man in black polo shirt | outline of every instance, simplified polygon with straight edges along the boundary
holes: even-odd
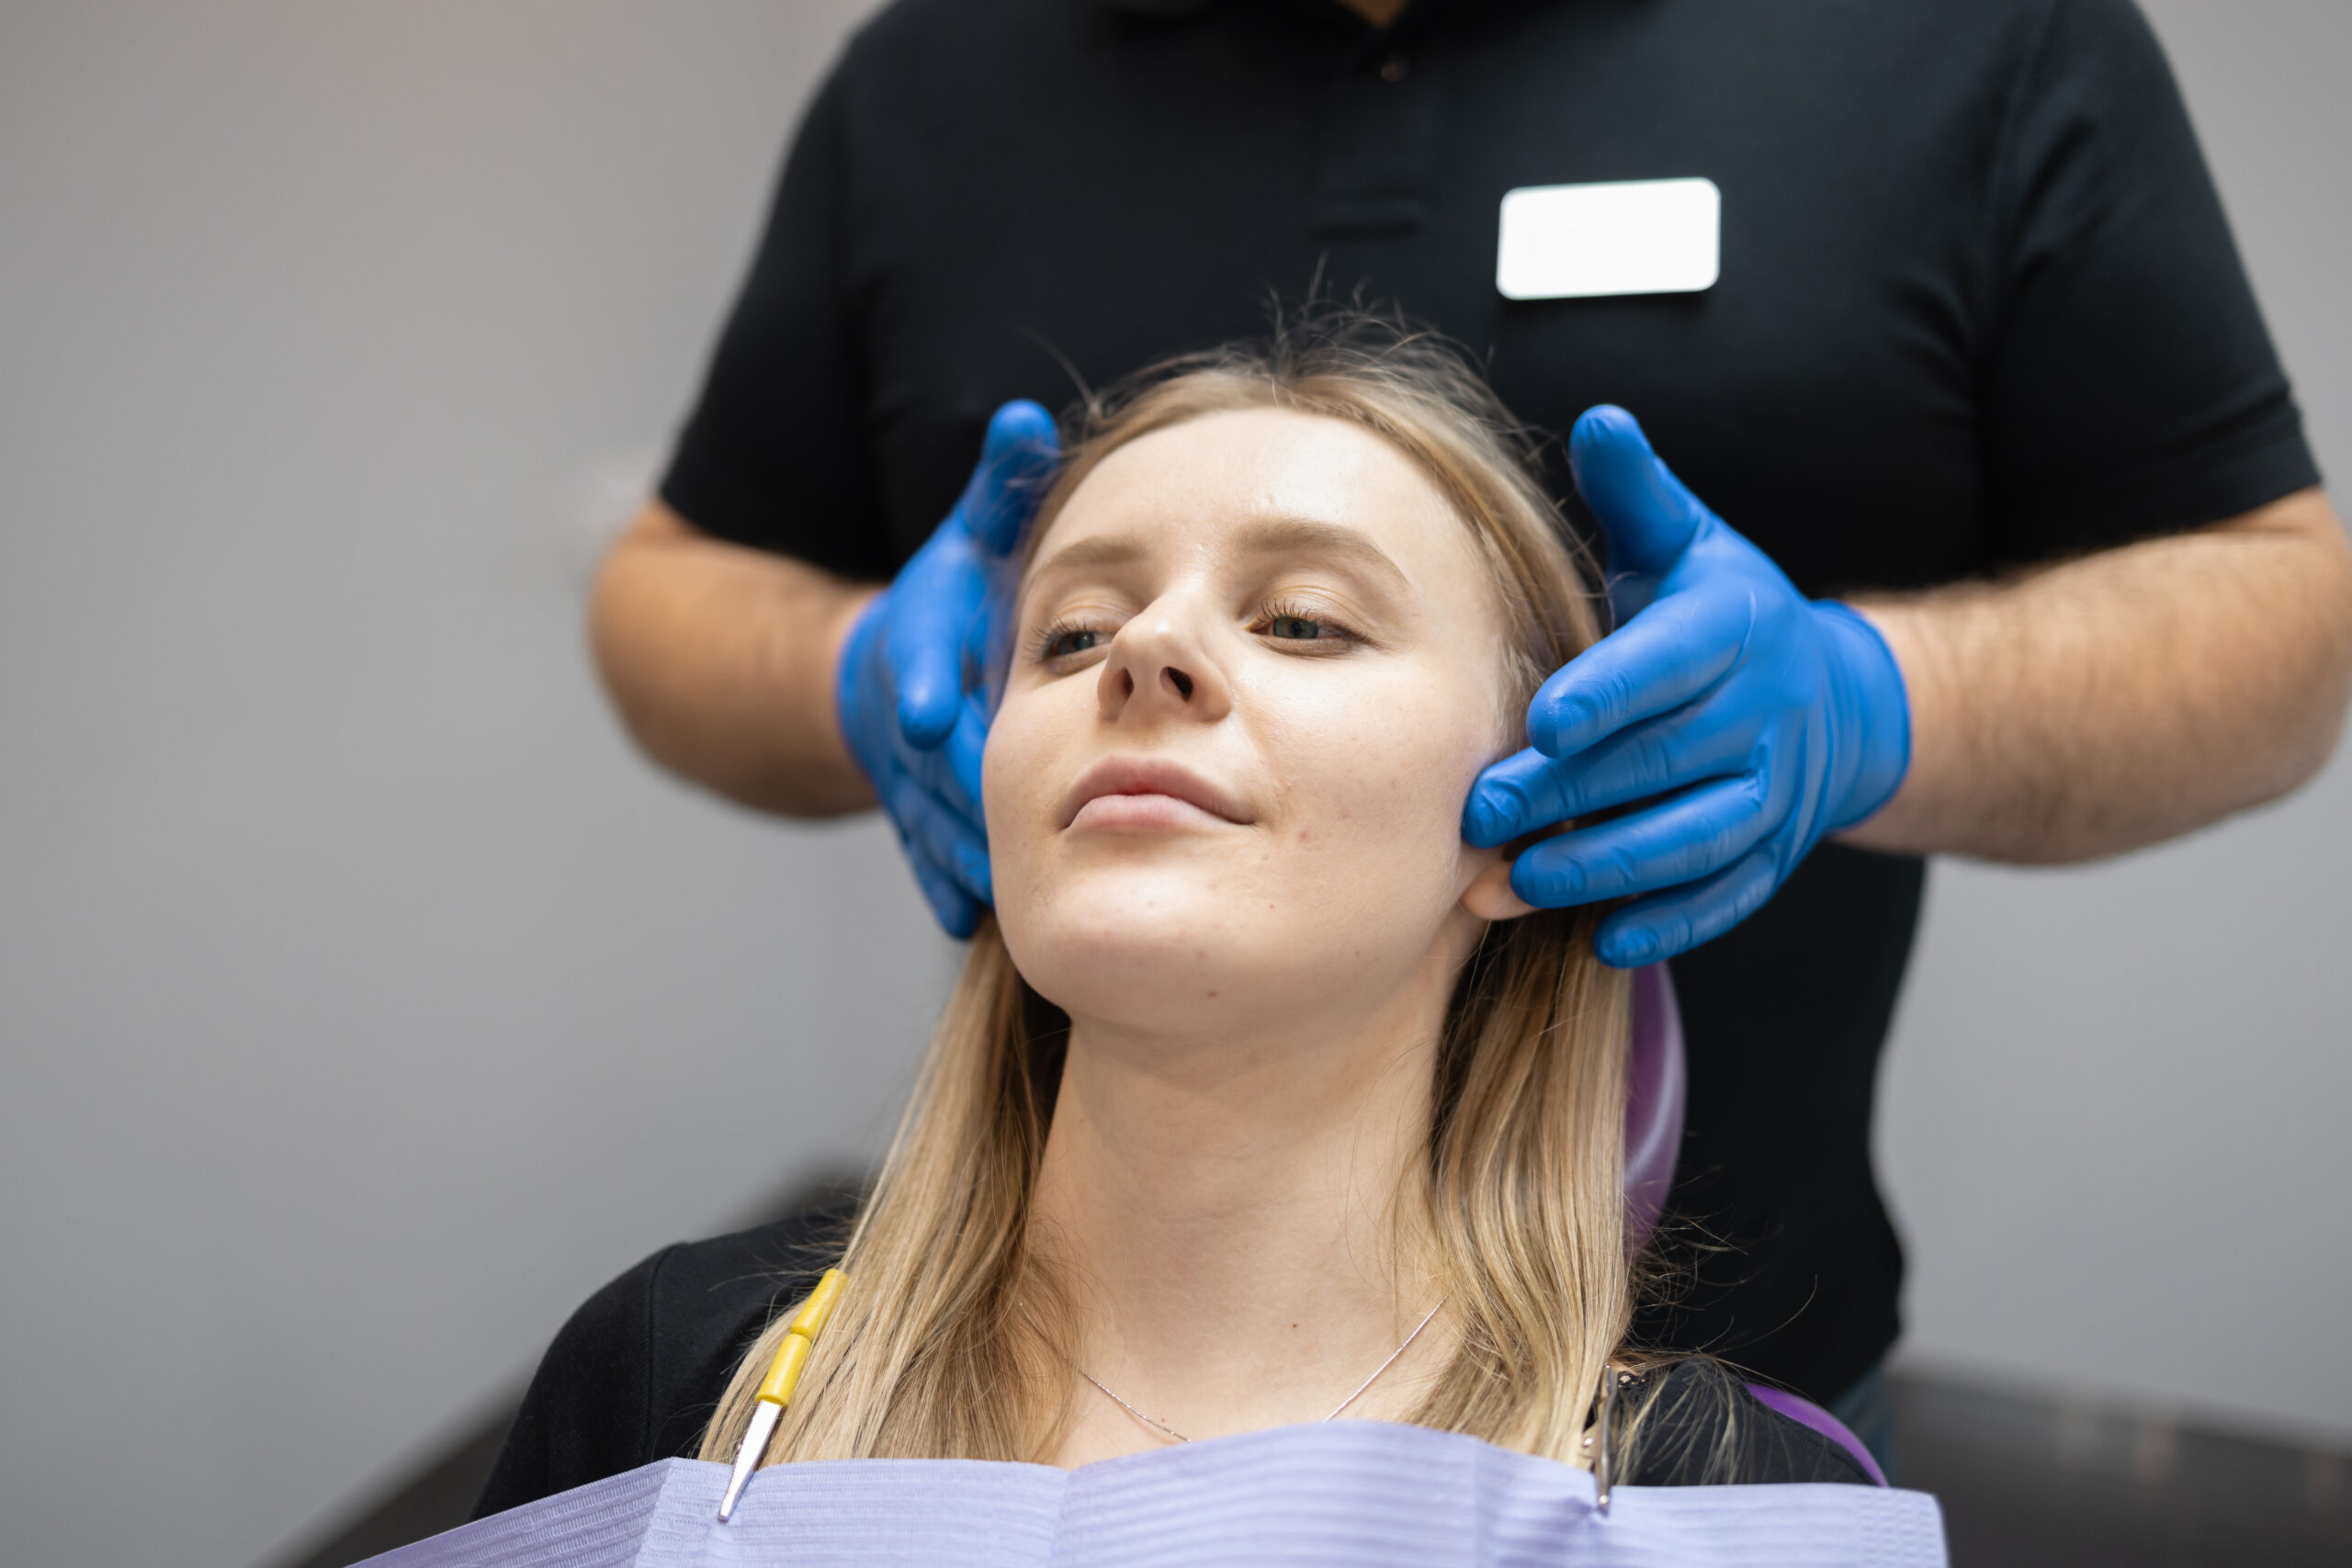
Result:
[[[1055,403],[1168,354],[1265,332],[1268,300],[1332,290],[1394,306],[1470,346],[1518,416],[1557,434],[1603,400],[1630,408],[1689,488],[1810,596],[1840,594],[1864,613],[1900,668],[1910,758],[1893,801],[1797,863],[1752,919],[1675,958],[1690,1051],[1689,1130],[1674,1205],[1725,1242],[1658,1334],[1724,1353],[1827,1403],[1851,1397],[1896,1337],[1900,1250],[1873,1188],[1867,1145],[1873,1082],[1932,852],[2045,863],[2112,853],[2193,828],[2299,784],[2334,746],[2352,658],[2352,568],[2166,68],[2128,0],[899,0],[859,35],[801,126],[759,253],[658,499],[613,553],[597,590],[594,635],[609,689],[639,741],[661,761],[748,806],[803,817],[865,808],[876,796],[836,718],[836,668],[860,616],[958,500],[992,410],[1016,397]],[[1498,288],[1498,212],[1506,191],[1677,178],[1708,179],[1721,197],[1713,286],[1509,299]],[[952,925],[985,893],[985,874],[915,844],[928,890]]]

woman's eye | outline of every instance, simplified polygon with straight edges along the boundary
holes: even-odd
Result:
[[[1103,639],[1101,632],[1095,628],[1068,627],[1048,631],[1041,640],[1041,656],[1048,660],[1059,659],[1092,650],[1102,645]]]
[[[1352,632],[1308,606],[1274,604],[1262,611],[1253,629],[1260,636],[1281,642],[1318,644],[1317,652],[1337,652],[1360,640]]]

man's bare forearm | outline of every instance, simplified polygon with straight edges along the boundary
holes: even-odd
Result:
[[[1905,676],[1913,712],[1913,758],[1905,784],[1885,808],[1842,837],[1865,847],[1913,852],[1951,852],[2015,863],[2059,863],[2116,853],[2182,833],[2286,793],[2313,775],[2335,746],[2352,688],[2352,551],[2323,492],[2312,489],[2222,525],[2111,549],[2007,581],[1855,602],[1888,639]]]
[[[845,582],[810,565],[731,545],[696,530],[658,501],[650,503],[609,554],[598,576],[590,610],[590,637],[604,682],[630,733],[646,752],[670,770],[753,809],[792,816],[827,816],[871,807],[875,796],[846,749],[835,716],[832,676],[842,643],[873,587]]]

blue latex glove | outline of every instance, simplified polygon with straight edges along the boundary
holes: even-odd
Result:
[[[1526,903],[1551,908],[1635,895],[1600,924],[1595,944],[1604,963],[1629,967],[1669,957],[1719,935],[1762,906],[1823,836],[1867,818],[1894,795],[1909,763],[1910,715],[1901,672],[1883,638],[1860,615],[1832,601],[1807,602],[1766,555],[1706,508],[1655,457],[1636,421],[1622,408],[1590,409],[1573,430],[1569,453],[1578,490],[1606,532],[1619,628],[1569,662],[1543,685],[1527,712],[1531,748],[1487,769],[1474,786],[1464,812],[1464,838],[1492,847],[1609,807],[1650,801],[1638,810],[1538,841],[1516,857],[1510,886]]]
[[[980,685],[993,656],[999,598],[990,588],[1007,568],[1059,458],[1054,422],[1040,405],[1022,400],[1001,406],[990,421],[978,464],[955,508],[889,586],[863,610],[848,638],[836,674],[837,712],[844,739],[898,831],[918,882],[942,926],[956,938],[968,937],[993,897],[980,800],[982,758],[990,711]]]

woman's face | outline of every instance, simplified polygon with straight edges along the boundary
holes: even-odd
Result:
[[[1459,815],[1473,778],[1505,745],[1503,626],[1470,533],[1416,465],[1375,434],[1340,419],[1259,409],[1207,415],[1134,440],[1102,460],[1078,488],[1039,543],[1019,596],[1012,667],[986,751],[984,800],[1000,926],[1017,966],[1035,989],[1076,1017],[1154,1032],[1380,1008],[1417,985],[1442,993],[1477,930],[1502,883],[1497,854],[1464,845]]]

